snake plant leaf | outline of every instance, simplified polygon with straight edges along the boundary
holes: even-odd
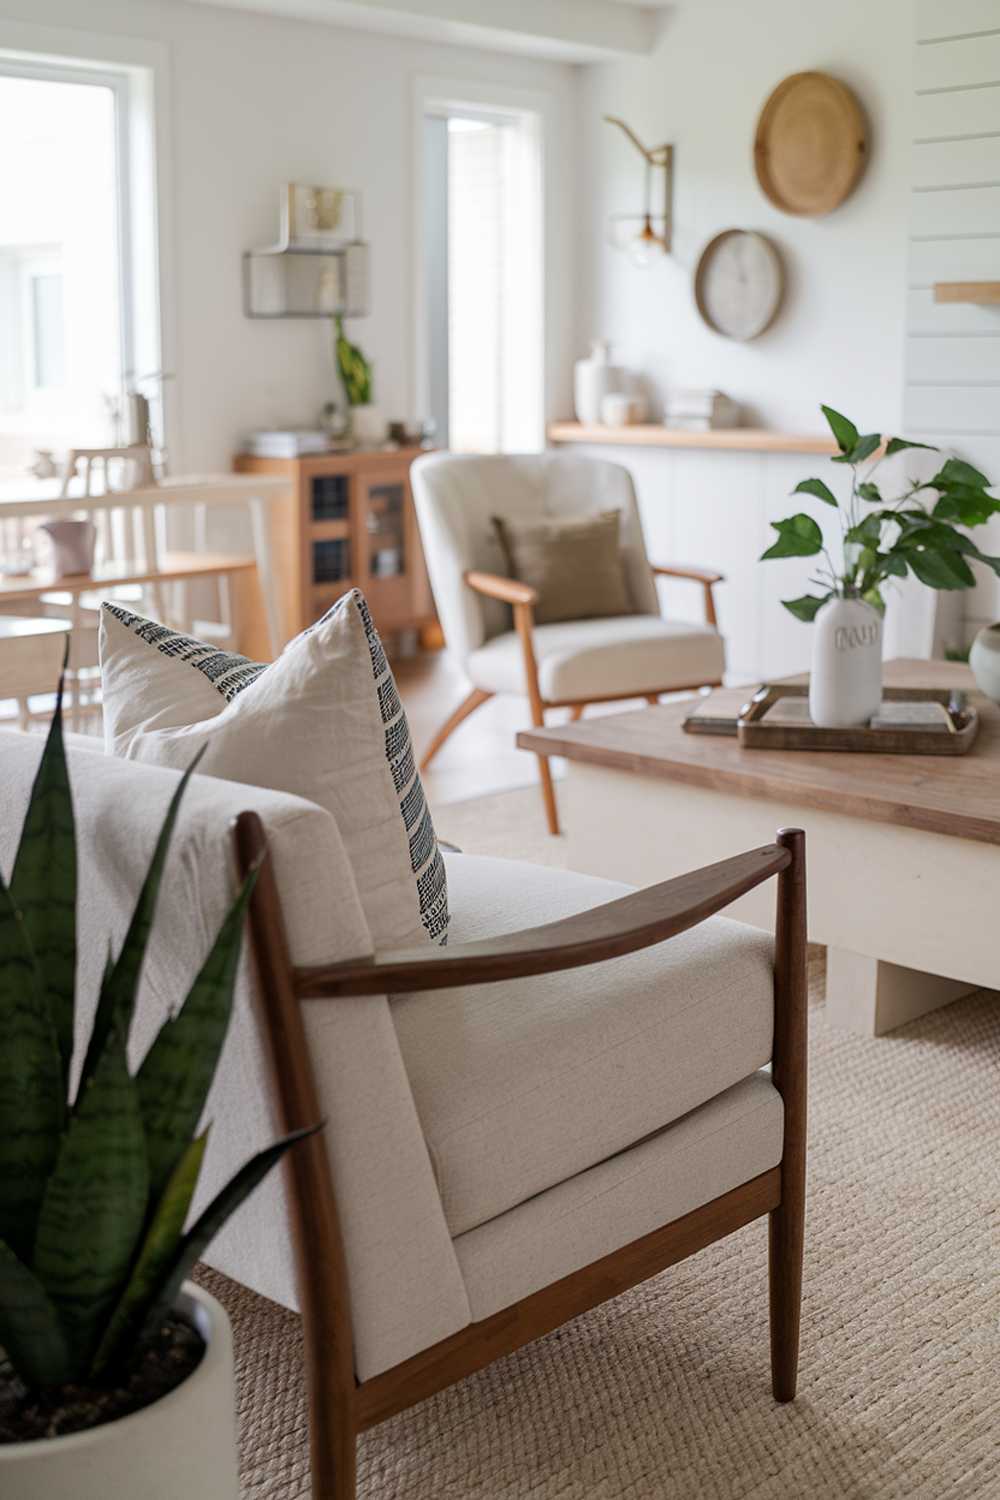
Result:
[[[91,1369],[91,1375],[98,1375],[110,1364],[116,1363],[128,1345],[132,1344],[148,1313],[150,1303],[175,1260],[205,1152],[209,1133],[208,1129],[190,1142],[175,1167],[159,1200],[126,1287],[107,1325]]]
[[[144,1059],[136,1078],[146,1137],[152,1200],[156,1202],[197,1128],[227,1032],[232,1008],[234,983],[240,955],[245,912],[256,878],[256,871],[248,877],[221,926],[212,949],[177,1015],[165,1021]]]
[[[76,903],[77,869],[73,808],[62,731],[63,680],[60,676],[56,707],[32,789],[10,882],[11,897],[20,914],[39,967],[58,1040],[62,1061],[64,1093],[68,1079],[73,1047],[76,952]]]
[[[81,1077],[80,1093],[93,1072],[98,1060],[103,1054],[108,1034],[114,1025],[127,1040],[141,969],[154,919],[163,872],[171,838],[186,787],[204,752],[203,746],[183,775],[171,799],[137,903],[118,958],[102,985]]]
[[[39,972],[20,914],[0,877],[0,1236],[17,1255],[29,1259],[46,1180],[56,1158],[65,1121],[65,1099],[58,1041]]]
[[[248,1160],[208,1205],[183,1238],[171,1267],[163,1279],[143,1330],[147,1335],[153,1331],[166,1310],[173,1304],[184,1280],[196,1262],[234,1211],[238,1208],[291,1146],[321,1129],[321,1123],[292,1132]]]
[[[10,1246],[0,1239],[0,1345],[17,1373],[30,1388],[42,1389],[63,1383],[70,1377],[71,1369],[68,1349],[56,1309],[36,1275],[19,1259]]]
[[[128,1071],[125,1036],[121,1027],[111,1026],[93,1072],[81,1090],[42,1200],[32,1264],[61,1317],[75,1371],[85,1371],[127,1276],[142,1234],[147,1210],[149,1175],[137,1088]]]

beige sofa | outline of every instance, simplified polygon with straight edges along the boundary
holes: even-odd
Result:
[[[345,1249],[356,1379],[362,1383],[764,1174],[782,1164],[785,1105],[768,1072],[774,1025],[773,940],[757,931],[715,915],[668,942],[572,972],[408,995],[312,1000],[303,1008]],[[168,1009],[180,1002],[235,889],[232,821],[246,809],[259,814],[270,846],[294,963],[335,964],[372,953],[370,941],[338,830],[330,814],[305,800],[195,775],[185,799],[166,873],[132,1041],[140,1055]],[[115,759],[70,738],[69,761],[81,855],[79,1013],[87,1024],[110,937],[119,944],[177,774]],[[447,857],[452,919],[448,947],[558,919],[617,898],[627,889],[600,879],[455,853]],[[205,1200],[250,1153],[281,1132],[272,1105],[258,979],[245,954],[231,1030],[208,1108],[214,1127],[199,1199]],[[289,1307],[298,1305],[284,1178],[274,1173],[213,1244],[209,1258],[222,1271]],[[41,737],[2,733],[0,740],[0,868],[8,873],[41,747]]]

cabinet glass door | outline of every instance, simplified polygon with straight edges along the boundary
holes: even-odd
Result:
[[[407,566],[406,547],[406,515],[407,493],[403,482],[377,482],[368,486],[365,521],[368,537],[368,573],[373,580],[399,577],[405,574]]]

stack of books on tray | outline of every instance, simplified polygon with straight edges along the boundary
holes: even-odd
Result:
[[[740,426],[741,412],[740,406],[723,393],[712,389],[694,388],[672,388],[665,399],[664,420],[666,426],[675,430],[707,431]]]

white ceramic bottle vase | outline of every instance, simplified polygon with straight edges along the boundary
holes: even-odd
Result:
[[[1000,703],[1000,621],[980,629],[970,650],[969,663],[973,671],[979,690],[992,700]]]
[[[610,364],[610,346],[606,340],[594,340],[589,358],[576,361],[574,376],[574,403],[577,421],[588,426],[602,422],[602,403],[605,395],[625,390],[625,368]]]
[[[858,599],[833,598],[820,609],[815,618],[809,705],[811,720],[822,728],[854,727],[865,724],[879,709],[882,693],[882,617],[873,607]]]

